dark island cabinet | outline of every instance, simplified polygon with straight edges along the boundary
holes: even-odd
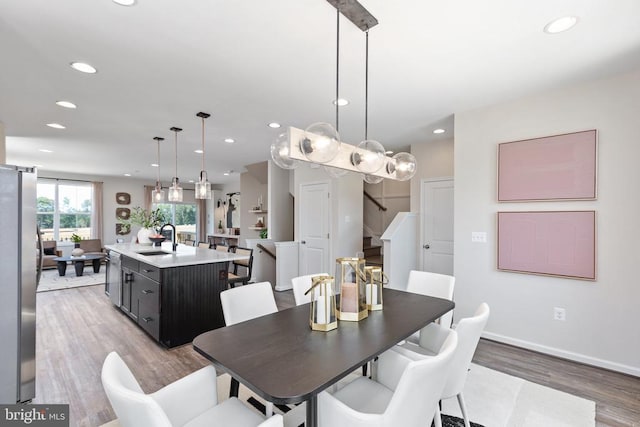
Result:
[[[162,269],[122,255],[123,299],[121,309],[136,323],[154,339],[167,347],[173,347],[191,342],[199,334],[225,325],[219,296],[220,292],[227,288],[227,263],[223,262],[173,267]]]

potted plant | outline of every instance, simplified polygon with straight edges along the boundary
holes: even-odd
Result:
[[[74,242],[74,246],[75,248],[79,248],[80,246],[80,241],[82,240],[81,236],[80,236],[75,233],[73,233],[70,239]]]
[[[148,211],[138,206],[133,208],[132,212],[128,219],[119,221],[122,226],[122,230],[130,230],[131,225],[139,225],[141,228],[137,235],[139,244],[146,245],[150,245],[149,235],[156,235],[159,227],[163,225],[166,221],[164,214],[159,208]]]

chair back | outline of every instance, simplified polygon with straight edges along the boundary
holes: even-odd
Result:
[[[210,243],[206,242],[198,242],[198,247],[201,248],[209,249],[210,247]]]
[[[270,282],[259,282],[229,289],[219,293],[226,325],[228,326],[265,315],[277,312],[278,310]]]
[[[215,246],[215,250],[221,252],[229,252],[229,247],[224,245],[218,244]]]
[[[429,272],[412,270],[409,274],[407,290],[409,292],[446,299],[453,300],[454,287],[455,283],[455,277],[447,275]],[[449,311],[439,319],[439,323],[447,328],[451,327],[453,316],[453,311]]]
[[[387,387],[393,389],[394,393],[383,415],[385,421],[384,425],[413,426],[425,425],[426,420],[430,423],[436,412],[436,407],[440,399],[448,377],[458,341],[456,331],[451,330],[439,354],[433,357],[413,361],[407,357],[394,352],[386,352],[393,354],[388,355],[384,353],[380,356],[378,369],[380,373],[378,381]],[[384,373],[386,369],[385,362],[385,356],[406,359],[406,364],[397,384],[389,383]]]
[[[125,363],[116,352],[111,352],[106,358],[103,364],[101,376],[103,387],[118,419],[119,425],[123,427],[136,427],[144,425],[159,427],[171,427],[171,422],[161,407],[154,399],[143,392],[135,378]]]
[[[185,238],[184,243],[187,246],[195,246],[195,242],[196,243],[194,240],[186,239]]]
[[[483,302],[476,311],[473,317],[461,319],[458,323],[455,330],[458,335],[458,347],[454,356],[451,369],[450,374],[443,392],[442,398],[446,398],[454,396],[462,392],[465,384],[469,368],[479,340],[488,320],[490,312],[489,306]]]
[[[247,282],[251,277],[252,273],[253,255],[253,249],[240,247],[234,247],[234,253],[238,255],[248,256],[249,258],[245,260],[236,260],[232,261],[233,269],[233,274],[242,278],[245,278]],[[244,274],[239,274],[239,270],[244,270]]]
[[[311,287],[312,281],[312,277],[320,275],[328,275],[325,273],[318,273],[296,277],[291,279],[294,298],[296,305],[300,305],[305,304],[311,302],[311,293],[305,295],[305,292]]]

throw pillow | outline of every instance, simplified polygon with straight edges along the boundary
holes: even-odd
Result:
[[[51,247],[49,248],[44,248],[44,255],[55,255],[55,248]]]

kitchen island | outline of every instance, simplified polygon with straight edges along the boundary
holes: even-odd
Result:
[[[179,244],[176,252],[172,252],[172,242],[164,242],[161,247],[147,246],[128,243],[121,243],[104,246],[108,251],[120,253],[121,262],[120,276],[121,292],[121,302],[119,308],[154,339],[166,347],[173,347],[191,342],[193,338],[203,332],[225,326],[219,295],[223,290],[227,289],[227,277],[229,261],[248,259],[249,257]]]

